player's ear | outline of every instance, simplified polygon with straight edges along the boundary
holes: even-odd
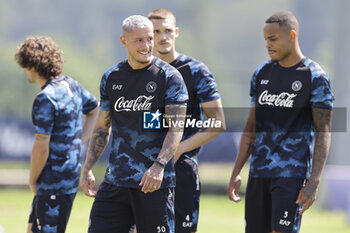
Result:
[[[179,28],[177,27],[175,27],[175,37],[176,39],[179,35]]]
[[[289,34],[291,41],[295,41],[297,37],[297,32],[294,30],[290,30],[290,34],[289,32],[290,36]]]
[[[125,35],[121,35],[123,36],[120,36],[120,40],[123,47],[126,47],[127,43],[127,41]]]

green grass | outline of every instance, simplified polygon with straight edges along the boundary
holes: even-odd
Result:
[[[201,200],[198,233],[223,233],[227,232],[244,233],[244,202],[236,204],[228,200],[226,196],[202,195]],[[2,189],[0,192],[0,224],[5,229],[5,233],[16,233],[25,232],[26,227],[29,214],[29,208],[33,197],[29,190]],[[346,215],[342,212],[330,212],[323,210],[319,210],[314,207],[306,212],[303,218],[301,233],[350,233],[350,225],[346,225]],[[74,203],[73,208],[66,233],[80,233],[87,232],[88,218],[93,199],[85,196],[79,192]]]

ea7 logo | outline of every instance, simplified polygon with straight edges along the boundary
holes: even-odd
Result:
[[[280,218],[279,224],[282,225],[289,226],[291,222],[292,221],[288,221],[281,219]]]
[[[113,90],[121,90],[122,89],[122,85],[113,84],[112,89]]]
[[[270,80],[261,80],[261,83],[259,84],[263,85],[267,85],[269,81]]]
[[[187,227],[185,228],[189,227],[192,227],[192,222],[183,222],[182,225],[182,227]]]

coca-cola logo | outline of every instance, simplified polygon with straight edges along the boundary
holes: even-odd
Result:
[[[258,101],[260,105],[266,105],[279,107],[283,107],[292,108],[294,103],[294,101],[293,99],[298,95],[296,94],[292,94],[285,92],[283,92],[277,95],[278,94],[269,94],[267,90],[264,90],[259,97]]]
[[[114,107],[115,111],[120,112],[125,111],[129,112],[130,111],[147,111],[151,110],[151,106],[152,104],[150,101],[155,97],[153,96],[145,96],[143,95],[138,97],[134,100],[125,100],[124,96],[121,97],[117,99],[114,105]]]

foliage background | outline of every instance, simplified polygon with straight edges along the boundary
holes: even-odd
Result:
[[[132,14],[146,15],[155,8],[164,7],[175,13],[181,36],[177,39],[177,50],[205,62],[214,75],[225,107],[249,107],[249,84],[251,76],[257,66],[268,59],[263,36],[263,27],[265,19],[275,12],[281,10],[291,10],[297,17],[300,24],[300,43],[303,53],[320,64],[330,77],[336,97],[335,106],[348,108],[350,103],[348,70],[350,66],[350,13],[350,1],[346,0],[214,0],[179,0],[175,1],[159,0],[101,0],[97,1],[67,0],[0,0],[0,118],[4,117],[30,120],[32,103],[39,89],[38,85],[29,85],[26,76],[13,60],[16,46],[30,35],[42,35],[51,36],[63,50],[65,59],[64,73],[74,78],[95,95],[99,97],[99,83],[103,72],[116,63],[126,58],[126,53],[119,41],[122,20]],[[205,197],[201,212],[201,220],[203,224],[200,228],[201,233],[206,229],[215,229],[215,223],[220,223],[227,232],[236,232],[232,227],[234,223],[227,220],[226,215],[233,221],[231,207],[219,197],[214,201]],[[28,211],[13,205],[23,200],[27,206],[31,199],[27,192],[20,190],[5,192],[0,186],[0,199],[6,201],[0,204],[0,221],[11,223],[14,227],[17,222],[25,222]],[[315,220],[311,226],[303,223],[306,232],[350,232],[344,228],[345,214],[341,214],[315,211],[315,215],[305,218],[305,222]],[[345,132],[335,132],[332,136],[332,144],[328,164],[350,165],[350,157],[347,152],[350,139],[347,125],[344,125]],[[228,180],[228,175],[216,176],[222,167],[207,169],[202,176],[204,181],[226,184]],[[87,214],[89,208],[83,209],[78,208],[75,217],[82,217],[82,213]],[[0,142],[0,147],[9,144]],[[32,143],[29,136],[23,135]],[[86,207],[86,202],[79,202]],[[346,179],[341,173],[339,177]],[[243,214],[238,209],[237,214]],[[349,121],[349,116],[344,117]],[[16,196],[16,191],[21,196]],[[21,170],[27,170],[27,166]],[[85,224],[78,221],[77,224]]]

